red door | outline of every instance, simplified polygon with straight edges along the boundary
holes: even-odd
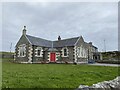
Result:
[[[56,56],[56,54],[54,53],[50,53],[50,60],[51,62],[55,62]]]

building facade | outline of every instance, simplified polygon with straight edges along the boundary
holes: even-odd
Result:
[[[85,42],[82,36],[71,38],[65,39],[61,39],[60,35],[58,38],[59,39],[55,41],[51,41],[36,37],[29,35],[26,34],[26,27],[25,25],[23,31],[22,35],[17,43],[15,47],[15,61],[22,63],[41,63],[43,62],[47,63],[51,62],[62,63],[87,63],[89,59],[97,59],[94,53],[96,53],[98,52],[98,48],[92,45],[92,42],[86,43],[88,42]]]

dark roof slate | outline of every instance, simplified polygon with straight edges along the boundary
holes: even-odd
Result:
[[[89,43],[85,42],[85,45],[87,46],[91,45]],[[96,46],[92,45],[92,47],[96,48],[97,50],[98,48]]]
[[[70,46],[74,46],[77,41],[79,37],[75,37],[75,38],[64,39],[59,41],[54,41],[53,46],[55,47],[59,47]]]
[[[47,40],[40,38],[28,35],[26,35],[26,36],[33,46],[34,45],[47,47],[52,47],[52,41]],[[73,38],[65,39],[58,41],[53,41],[53,47],[59,47],[70,46],[74,46],[74,45],[77,41],[79,37],[75,37]]]
[[[52,47],[52,41],[47,40],[40,38],[28,35],[26,35],[26,36],[32,44],[32,45],[41,46],[48,47]]]

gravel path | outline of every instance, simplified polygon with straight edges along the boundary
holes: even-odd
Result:
[[[120,66],[120,64],[109,64],[97,63],[92,63],[94,64],[89,64],[87,65],[91,65],[104,66],[112,66],[116,67]]]

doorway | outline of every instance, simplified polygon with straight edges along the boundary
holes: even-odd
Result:
[[[56,53],[50,53],[50,62],[55,62],[56,60]]]

